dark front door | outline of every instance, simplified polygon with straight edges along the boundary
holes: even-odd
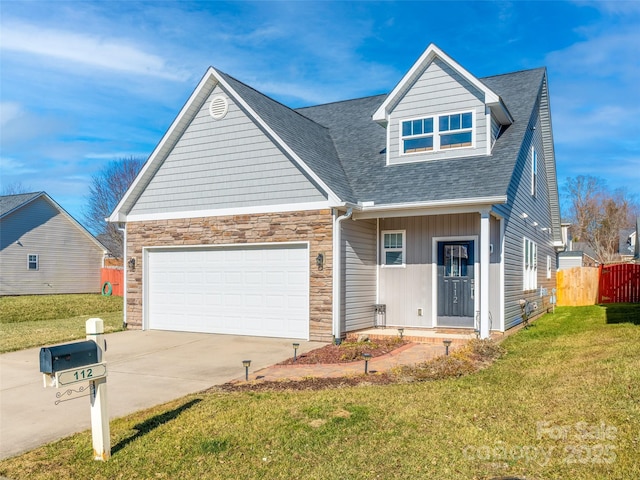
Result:
[[[475,291],[474,264],[474,241],[448,241],[438,242],[438,314],[437,325],[455,327],[474,327],[474,295]]]

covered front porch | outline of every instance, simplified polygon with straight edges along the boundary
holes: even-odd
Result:
[[[346,334],[372,328],[380,324],[382,315],[387,329],[404,328],[407,333],[414,332],[423,338],[433,338],[438,342],[441,335],[458,332],[463,337],[489,338],[492,331],[504,332],[504,301],[502,249],[503,227],[501,219],[487,207],[473,211],[450,212],[398,211],[354,213],[352,220],[343,223],[342,255],[344,262],[342,273],[342,311],[341,332]],[[374,329],[377,335],[385,329]],[[373,305],[380,305],[377,313]]]

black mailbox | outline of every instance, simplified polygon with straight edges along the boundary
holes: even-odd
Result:
[[[42,373],[53,374],[59,371],[70,369],[87,365],[98,363],[98,351],[97,344],[92,340],[80,342],[41,348],[40,353],[40,370]]]

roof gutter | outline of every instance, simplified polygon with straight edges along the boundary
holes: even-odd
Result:
[[[350,206],[344,215],[337,217],[337,210],[334,210],[333,243],[333,265],[332,269],[333,289],[333,306],[332,310],[333,336],[335,340],[341,338],[341,288],[341,266],[342,262],[341,255],[341,222],[352,217],[353,210]]]

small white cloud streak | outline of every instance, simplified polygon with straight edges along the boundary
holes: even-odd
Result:
[[[38,55],[109,70],[162,78],[171,80],[182,81],[189,77],[183,72],[175,71],[168,67],[164,59],[156,55],[145,52],[133,45],[123,42],[87,34],[42,28],[20,23],[5,23],[3,27],[1,49],[26,54]]]
[[[16,102],[0,102],[0,128],[6,127],[9,123],[17,118],[21,115],[23,111],[21,105]]]
[[[12,158],[6,157],[0,157],[0,171],[2,172],[2,176],[8,176],[21,175],[33,173],[36,173],[38,170],[34,168],[26,166],[23,162]]]

